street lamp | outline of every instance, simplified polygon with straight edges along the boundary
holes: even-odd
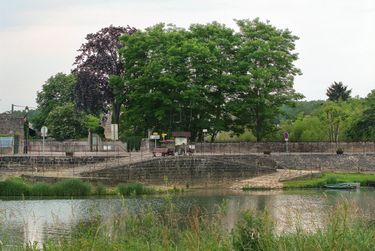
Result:
[[[205,138],[205,134],[209,131],[206,129],[202,129],[203,136],[202,141],[204,143]],[[202,152],[204,155],[204,144],[202,147]]]
[[[25,108],[24,125],[24,136],[25,140],[24,147],[24,154],[27,154],[28,152],[28,145],[29,129],[29,122],[27,117],[28,115],[29,109],[27,105]]]

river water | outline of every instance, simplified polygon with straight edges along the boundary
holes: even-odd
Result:
[[[208,212],[214,212],[220,206],[225,209],[227,213],[223,220],[229,231],[237,221],[242,212],[247,210],[260,211],[267,210],[275,222],[277,232],[292,231],[297,225],[309,231],[323,226],[330,210],[335,206],[338,201],[345,200],[352,205],[358,206],[359,210],[372,219],[374,219],[375,207],[375,189],[364,189],[349,191],[321,190],[294,190],[260,191],[247,192],[215,189],[205,190],[201,189],[187,192],[183,194],[170,197],[164,195],[135,197],[123,199],[118,197],[105,197],[74,199],[50,199],[38,200],[34,199],[12,200],[8,198],[0,198],[0,240],[4,243],[10,244],[19,243],[29,243],[38,242],[39,245],[48,239],[70,234],[72,230],[79,222],[90,221],[94,211],[105,217],[124,209],[137,211],[147,207],[151,207],[157,210],[171,200],[178,209],[183,211],[195,206],[200,206]]]

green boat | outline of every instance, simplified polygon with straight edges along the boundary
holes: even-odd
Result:
[[[325,188],[334,189],[355,189],[360,187],[360,183],[339,183],[335,184],[330,184],[324,185]]]

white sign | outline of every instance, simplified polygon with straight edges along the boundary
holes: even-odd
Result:
[[[160,139],[160,135],[150,135],[150,139],[155,140],[159,140]]]
[[[175,145],[177,146],[184,145],[182,144],[187,145],[187,138],[177,137],[175,139]]]
[[[46,126],[43,126],[41,129],[41,136],[43,137],[47,137],[48,129]]]
[[[111,124],[111,140],[118,140],[118,124]]]

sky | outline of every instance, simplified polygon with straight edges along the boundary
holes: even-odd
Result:
[[[299,55],[296,65],[304,73],[295,79],[295,89],[304,95],[306,100],[326,99],[326,88],[335,81],[341,81],[351,89],[353,96],[365,97],[375,86],[375,0],[215,0],[64,0],[0,0],[0,112],[10,110],[12,104],[36,107],[36,94],[49,77],[59,72],[69,73],[78,50],[88,33],[93,33],[108,25],[121,26],[129,25],[138,29],[143,29],[161,22],[174,24],[186,28],[193,23],[206,23],[217,21],[235,29],[234,19],[253,19],[258,17],[263,21],[269,20],[271,24],[281,29],[287,29],[300,38],[296,43],[296,51]]]

